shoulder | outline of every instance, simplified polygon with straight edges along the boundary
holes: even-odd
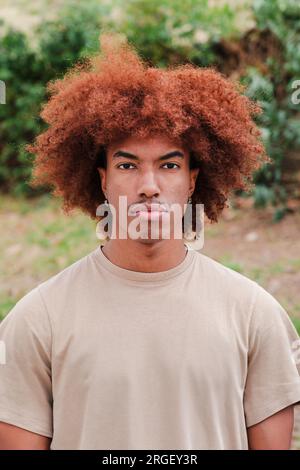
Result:
[[[217,306],[229,315],[231,319],[235,318],[239,320],[239,325],[246,331],[248,336],[250,349],[262,343],[279,344],[281,342],[285,344],[299,344],[299,336],[286,309],[275,297],[262,286],[238,272],[197,251],[199,266],[199,270],[202,274],[202,281],[205,286],[205,293],[208,293],[210,300],[217,298]]]
[[[63,269],[39,284],[38,287],[42,294],[49,290],[53,290],[58,288],[61,289],[65,286],[75,285],[77,281],[78,282],[80,278],[84,277],[88,268],[89,260],[91,252],[77,260]]]
[[[90,253],[89,253],[39,284],[20,298],[13,308],[10,310],[2,321],[2,323],[7,323],[18,322],[18,324],[38,324],[46,327],[47,322],[51,327],[53,312],[60,311],[66,307],[66,302],[75,297],[75,293],[81,294],[85,284],[88,286],[89,281],[88,279],[90,271]]]
[[[256,282],[246,276],[235,270],[198,251],[197,250],[195,257],[203,280],[207,286],[211,285],[214,289],[218,288],[218,293],[231,294],[232,296],[255,295],[255,292],[259,286]]]
[[[41,351],[45,351],[50,354],[52,338],[52,330],[51,321],[41,295],[37,286],[18,300],[14,306],[6,315],[0,324],[0,340],[4,342],[10,355],[12,355],[12,351],[18,350],[21,358],[21,353],[27,354],[26,349],[37,348]]]
[[[21,297],[11,309],[4,318],[1,323],[2,329],[6,323],[11,322],[17,322],[15,321],[26,323],[28,324],[34,320],[40,321],[42,316],[45,311],[42,298],[40,293],[38,287],[34,287],[34,288]]]
[[[199,271],[202,275],[202,281],[205,285],[206,293],[218,298],[222,304],[246,313],[251,327],[267,328],[275,321],[280,322],[289,323],[289,318],[287,313],[283,307],[276,298],[263,287],[255,281],[242,274],[203,254],[197,251],[197,260],[199,264]]]

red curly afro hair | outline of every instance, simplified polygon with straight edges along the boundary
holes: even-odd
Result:
[[[101,219],[96,214],[97,206],[105,200],[97,167],[106,165],[106,146],[121,137],[135,135],[139,137],[162,134],[187,146],[190,151],[191,168],[200,167],[192,200],[193,204],[202,203],[208,220],[216,222],[225,205],[230,191],[234,189],[251,190],[253,172],[265,162],[270,162],[260,138],[260,132],[253,120],[254,115],[261,113],[260,106],[241,93],[244,87],[231,81],[212,68],[201,68],[190,63],[169,67],[165,69],[152,67],[143,60],[121,35],[106,32],[100,35],[101,52],[87,58],[84,63],[78,63],[66,73],[64,77],[48,83],[47,89],[50,96],[48,102],[44,104],[40,115],[49,127],[37,137],[33,145],[26,145],[27,150],[36,155],[33,166],[31,186],[46,184],[52,186],[53,194],[63,198],[63,210],[66,214],[74,208],[79,208],[94,219]]]

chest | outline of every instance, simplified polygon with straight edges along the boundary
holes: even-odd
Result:
[[[242,386],[245,379],[247,359],[247,352],[239,334],[234,315],[226,314],[218,303],[206,306],[186,296],[176,295],[159,301],[152,292],[151,295],[135,296],[130,305],[119,297],[111,298],[109,303],[86,310],[84,316],[76,311],[75,322],[58,335],[53,356],[53,377],[54,387],[70,385],[76,390],[94,388],[111,390],[120,387],[127,390],[140,388],[143,393],[148,393],[159,384],[169,391],[190,381],[199,389],[217,388],[236,381]]]

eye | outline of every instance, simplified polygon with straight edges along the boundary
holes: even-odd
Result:
[[[166,163],[162,166],[167,165],[175,165],[179,168],[181,167],[177,164],[172,162],[167,162],[169,163]],[[174,169],[172,168],[167,168],[170,169]]]
[[[123,163],[117,166],[117,168],[119,168],[123,165],[133,165],[130,163]],[[127,169],[129,168],[124,168]],[[124,169],[123,167],[122,169]]]

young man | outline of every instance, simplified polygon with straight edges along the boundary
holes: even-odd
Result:
[[[233,84],[213,70],[186,66],[165,70],[147,67],[128,45],[115,43],[113,37],[102,35],[102,56],[93,59],[88,68],[78,69],[49,86],[53,94],[41,115],[50,126],[29,149],[37,155],[34,171],[37,181],[54,185],[54,194],[63,196],[65,212],[77,206],[96,219],[96,208],[106,199],[113,209],[117,235],[65,269],[40,284],[24,296],[0,324],[0,338],[6,346],[6,361],[0,367],[0,449],[286,449],[290,447],[293,425],[293,405],[300,400],[299,362],[295,353],[300,340],[286,312],[277,300],[255,282],[188,247],[184,237],[175,238],[175,220],[170,216],[170,237],[164,237],[160,226],[157,238],[152,236],[151,227],[173,203],[184,209],[186,202],[203,203],[207,218],[214,222],[225,206],[228,194],[235,187],[246,188],[252,173],[266,157],[252,116],[260,109],[239,92]],[[127,222],[134,221],[133,208],[144,223],[143,237],[120,237],[121,196],[126,197]],[[197,222],[193,216],[193,230]]]

